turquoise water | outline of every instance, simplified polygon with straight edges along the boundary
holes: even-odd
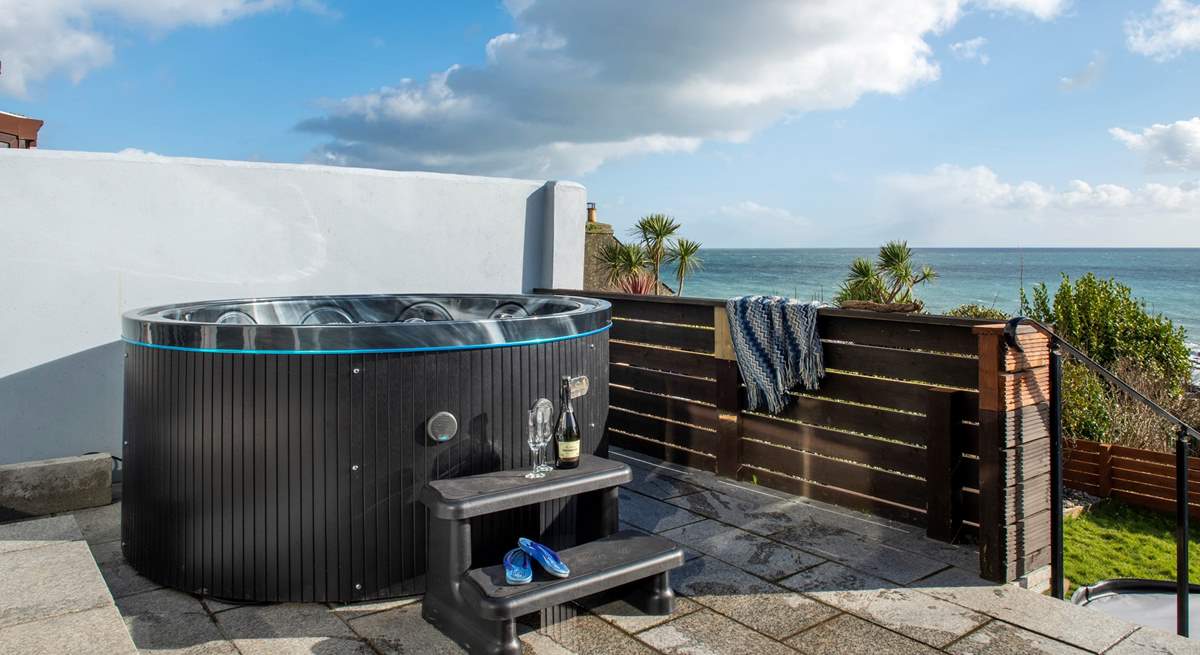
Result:
[[[933,266],[940,278],[918,289],[930,312],[944,311],[965,303],[978,303],[1014,313],[1019,306],[1018,293],[1023,280],[1026,287],[1041,281],[1056,287],[1063,272],[1075,277],[1091,272],[1123,282],[1154,311],[1162,313],[1186,329],[1195,354],[1200,348],[1200,307],[1200,249],[986,249],[932,248],[915,250],[915,262]],[[704,267],[685,282],[685,295],[720,298],[753,293],[786,295],[800,299],[831,301],[851,262],[856,256],[874,257],[877,249],[706,249],[701,252]]]

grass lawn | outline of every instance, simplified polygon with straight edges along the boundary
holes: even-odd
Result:
[[[1175,580],[1175,558],[1174,517],[1131,506],[1110,498],[1099,503],[1077,518],[1064,520],[1064,571],[1069,587],[1092,584],[1100,580],[1125,577]],[[1200,543],[1197,539],[1198,530],[1193,526],[1189,541],[1190,580],[1200,583]]]

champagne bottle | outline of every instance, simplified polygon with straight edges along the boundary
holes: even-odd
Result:
[[[581,436],[571,403],[570,377],[563,377],[561,382],[560,399],[560,415],[556,433],[556,446],[557,468],[562,469],[569,469],[578,467],[580,459],[581,443]]]

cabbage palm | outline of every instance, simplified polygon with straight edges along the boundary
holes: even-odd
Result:
[[[850,270],[835,299],[839,303],[849,300],[869,301],[883,304],[900,303],[919,303],[914,294],[914,287],[937,278],[937,274],[929,265],[923,265],[918,272],[913,261],[912,249],[903,241],[893,241],[881,246],[876,262],[863,258],[856,258],[850,266]]]
[[[639,244],[625,244],[614,240],[601,247],[597,254],[597,258],[605,270],[607,283],[611,287],[621,287],[624,281],[641,274],[647,273],[649,265],[649,260],[645,251]]]
[[[640,218],[633,228],[633,234],[638,237],[649,261],[650,271],[652,272],[655,285],[655,293],[657,294],[661,278],[660,273],[662,263],[665,259],[672,238],[681,226],[671,217],[664,214],[651,214]]]
[[[683,238],[679,238],[670,244],[667,250],[666,258],[668,262],[676,264],[676,277],[678,284],[676,291],[676,296],[681,296],[684,286],[685,278],[701,268],[702,261],[698,254],[702,244],[698,242]]]

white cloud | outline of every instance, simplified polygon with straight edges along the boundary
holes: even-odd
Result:
[[[928,173],[892,175],[883,179],[888,210],[916,240],[946,244],[980,244],[1061,243],[1077,245],[1199,245],[1179,242],[1200,233],[1200,182],[1171,185],[1152,183],[1134,188],[1113,184],[1096,184],[1074,179],[1061,189],[1031,181],[1007,182],[986,166],[961,167],[944,163]]]
[[[961,59],[968,60],[976,60],[985,65],[989,63],[990,57],[981,50],[987,43],[986,37],[976,37],[968,40],[952,43],[949,47],[952,54]]]
[[[1151,13],[1147,16],[1132,18],[1126,22],[1125,27],[1127,46],[1133,52],[1147,56],[1159,61],[1165,61],[1176,57],[1186,51],[1200,49],[1200,5],[1183,0],[1160,0]]]
[[[733,218],[744,218],[748,217],[787,220],[803,220],[788,210],[780,208],[767,206],[750,200],[746,200],[730,205],[726,205],[719,208],[719,213],[725,216]]]
[[[1073,76],[1064,76],[1060,78],[1059,86],[1062,91],[1073,91],[1087,89],[1095,85],[1102,75],[1106,62],[1104,53],[1096,52],[1082,71]]]
[[[1142,153],[1146,158],[1148,167],[1154,170],[1200,170],[1200,116],[1187,120],[1182,120],[1167,124],[1155,124],[1137,133],[1120,128],[1110,128],[1110,134],[1132,151]]]
[[[0,0],[0,60],[4,63],[0,78],[0,93],[21,97],[27,97],[30,84],[57,75],[64,75],[77,82],[93,70],[111,63],[114,56],[114,38],[121,35],[102,30],[97,23],[110,21],[124,29],[135,29],[151,34],[161,34],[183,26],[215,26],[256,13],[294,7],[318,13],[330,13],[323,4],[314,0]]]
[[[1070,3],[1070,0],[982,0],[978,3],[982,8],[991,10],[1028,13],[1042,20],[1050,20],[1061,14]]]
[[[328,103],[325,114],[300,123],[299,129],[331,138],[313,154],[318,161],[387,168],[416,168],[538,177],[579,175],[615,158],[640,153],[690,151],[709,140],[744,141],[763,128],[801,112],[850,107],[864,94],[899,94],[938,78],[940,71],[926,38],[947,31],[970,6],[1051,18],[1066,4],[1048,0],[867,0],[851,3],[840,0],[764,0],[752,8],[723,0],[668,2],[564,0],[522,0],[505,3],[515,22],[515,31],[494,37],[487,43],[485,65],[457,68]]]

